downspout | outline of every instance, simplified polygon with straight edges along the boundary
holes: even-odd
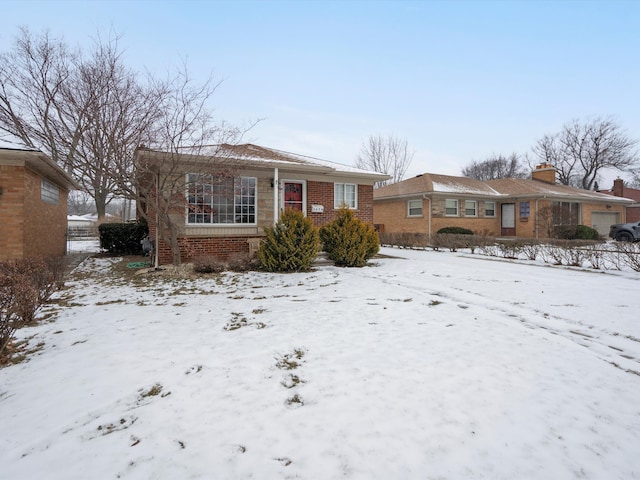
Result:
[[[279,178],[278,172],[278,168],[274,168],[274,172],[273,185],[274,193],[273,200],[274,226],[277,224],[278,220],[279,209],[278,200]]]
[[[160,229],[159,222],[159,194],[158,190],[159,186],[159,177],[160,173],[158,172],[156,175],[155,181],[156,185],[155,184],[156,192],[155,190],[156,198],[155,218],[156,228],[155,236],[154,255],[154,266],[155,270],[159,270],[159,254],[158,250],[159,244],[159,227]]]
[[[539,240],[539,214],[538,216],[539,208],[539,198],[536,198],[535,215],[535,238]],[[546,195],[545,194],[542,198],[542,199],[546,199]]]
[[[432,237],[432,217],[431,200],[430,198],[423,194],[423,199],[429,200],[428,201],[429,205],[428,212],[428,233],[429,241],[431,241]]]

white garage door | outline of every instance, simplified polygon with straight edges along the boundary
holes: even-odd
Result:
[[[608,234],[610,229],[610,225],[620,223],[620,214],[615,212],[592,212],[592,227],[597,230],[599,234],[606,237]]]

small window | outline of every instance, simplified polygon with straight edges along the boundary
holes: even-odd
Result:
[[[334,183],[334,208],[340,208],[345,205],[351,209],[357,209],[357,184],[338,183]]]
[[[446,199],[445,202],[445,215],[448,216],[458,216],[458,200],[452,199]]]
[[[520,202],[520,218],[524,219],[525,218],[529,218],[530,214],[530,202],[526,201],[528,202]]]
[[[408,216],[411,217],[415,217],[422,216],[423,211],[422,208],[422,200],[409,200],[407,205],[408,209]]]
[[[495,217],[495,202],[486,202],[484,203],[485,207],[485,216],[490,217]]]
[[[55,184],[46,179],[43,178],[41,184],[41,197],[42,201],[51,204],[58,205],[59,199],[59,187]]]
[[[472,200],[465,200],[465,216],[477,216],[477,202]]]

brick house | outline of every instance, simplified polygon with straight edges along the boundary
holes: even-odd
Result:
[[[632,199],[635,203],[631,204],[626,207],[626,218],[625,223],[636,222],[640,221],[640,189],[625,187],[623,179],[618,178],[613,181],[613,186],[611,190],[598,190],[600,193]]]
[[[318,227],[334,219],[338,208],[344,204],[353,210],[358,218],[368,223],[373,223],[373,185],[389,176],[318,159],[250,144],[213,146],[208,154],[173,153],[156,151],[141,147],[135,152],[140,184],[180,185],[177,195],[184,197],[171,210],[172,221],[180,227],[178,242],[182,261],[190,261],[198,257],[211,256],[224,260],[234,255],[253,253],[264,234],[264,227],[273,226],[284,207],[302,211]],[[146,211],[151,235],[156,241],[159,265],[173,262],[172,251],[156,230],[155,211],[162,211],[154,205],[153,194],[148,194],[140,206]],[[154,187],[140,190],[152,191]]]
[[[537,165],[530,179],[500,179],[485,182],[465,177],[425,174],[377,189],[374,193],[374,222],[381,231],[392,233],[406,232],[432,235],[442,228],[454,226],[467,228],[478,234],[496,236],[530,238],[547,238],[555,226],[581,224],[593,227],[604,237],[608,234],[610,224],[625,221],[625,207],[634,201],[627,199],[556,184],[556,169],[548,164]]]
[[[34,256],[47,257],[56,257],[64,255],[66,251],[67,199],[69,191],[78,187],[73,180],[47,156],[40,151],[24,147],[20,148],[5,142],[0,142],[0,261]]]

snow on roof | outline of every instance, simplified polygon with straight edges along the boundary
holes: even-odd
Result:
[[[289,166],[293,164],[300,165],[320,167],[332,171],[361,175],[376,176],[383,180],[391,176],[381,173],[362,169],[305,155],[297,154],[281,150],[250,144],[233,145],[229,144],[223,144],[219,145],[211,145],[196,149],[187,147],[180,150],[195,155],[210,155],[214,157],[227,158],[231,160],[238,160],[246,162],[266,163],[274,165],[278,165]]]
[[[29,151],[39,151],[39,150],[28,146],[22,141],[18,138],[12,135],[5,133],[4,132],[0,138],[0,149],[26,150]]]

